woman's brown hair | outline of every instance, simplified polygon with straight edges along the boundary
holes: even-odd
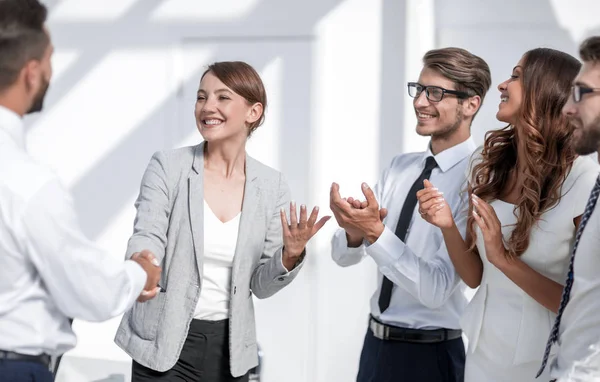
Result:
[[[523,97],[516,126],[508,125],[502,129],[489,131],[486,135],[480,161],[473,167],[469,187],[469,195],[474,194],[487,202],[501,198],[510,179],[511,171],[523,168],[523,185],[514,210],[517,221],[509,239],[506,244],[509,257],[520,256],[528,248],[531,229],[543,213],[557,205],[561,198],[561,188],[577,156],[570,142],[573,129],[561,112],[562,108],[570,95],[571,85],[581,66],[580,62],[570,55],[556,50],[545,48],[539,48],[525,52],[522,68],[522,79]],[[475,249],[474,219],[471,213],[473,206],[470,202],[467,230],[467,244],[471,251]],[[516,153],[525,153],[522,158]]]

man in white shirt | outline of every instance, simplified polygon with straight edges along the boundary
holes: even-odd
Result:
[[[415,214],[417,202],[416,192],[423,187],[423,179],[430,179],[443,193],[464,236],[467,221],[466,174],[470,156],[476,147],[470,135],[470,126],[491,84],[491,77],[488,65],[478,57],[460,48],[446,48],[429,51],[423,58],[424,66],[417,82],[407,84],[418,121],[416,129],[418,134],[432,137],[427,152],[403,154],[394,158],[390,166],[384,170],[373,192],[366,183],[361,186],[367,200],[363,202],[352,198],[341,199],[338,185],[334,183],[331,190],[331,208],[341,229],[334,236],[332,242],[332,258],[340,266],[351,266],[369,255],[378,265],[378,288],[371,300],[371,316],[360,359],[357,382],[417,381],[422,382],[463,381],[465,353],[458,320],[467,302],[463,285],[454,269],[446,249],[441,231]]]
[[[78,225],[71,197],[53,173],[34,161],[25,150],[22,117],[26,114],[41,110],[52,72],[50,61],[53,49],[48,32],[44,26],[47,12],[45,7],[36,0],[0,0],[0,381],[27,381],[44,382],[54,380],[49,368],[50,357],[60,355],[75,346],[76,338],[70,326],[69,318],[79,318],[90,321],[103,321],[123,313],[136,301],[145,301],[157,295],[161,271],[153,255],[148,250],[138,254],[133,261],[122,261],[109,256],[84,237]]]
[[[576,238],[567,279],[560,308],[555,323],[555,329],[551,333],[542,368],[548,359],[549,349],[556,340],[559,344],[558,353],[551,363],[551,377],[556,378],[560,381],[600,381],[600,283],[600,214],[596,204],[600,190],[600,177],[592,191],[582,218]],[[563,113],[571,122],[574,127],[573,139],[576,151],[581,155],[587,155],[596,152],[600,155],[600,35],[586,40],[580,45],[580,56],[583,62],[580,72],[574,81],[572,93],[563,109]]]

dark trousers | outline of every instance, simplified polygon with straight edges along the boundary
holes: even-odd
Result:
[[[6,360],[2,359],[0,362],[0,382],[54,382],[54,377],[47,367],[41,363],[29,361]]]
[[[178,361],[173,368],[165,372],[158,372],[143,366],[133,360],[132,367],[132,382],[175,382],[247,382],[249,378],[248,373],[244,376],[235,378],[231,376],[230,371],[229,331],[228,320],[216,321],[206,321],[193,319],[189,331]]]
[[[414,343],[377,339],[368,328],[361,355],[357,382],[463,382],[464,378],[465,353],[464,344],[461,338],[432,344]]]

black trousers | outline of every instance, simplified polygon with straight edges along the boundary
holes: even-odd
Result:
[[[54,382],[54,377],[48,368],[44,365],[38,362],[14,360],[8,360],[0,359],[0,382]]]
[[[247,382],[249,378],[248,372],[245,376],[235,378],[231,376],[230,371],[229,331],[228,320],[216,321],[206,321],[193,319],[179,359],[173,368],[165,372],[158,372],[143,366],[133,360],[132,367],[132,382],[210,382]]]
[[[369,328],[365,338],[360,360],[357,382],[463,382],[464,378],[465,353],[464,344],[462,338],[431,344],[414,343],[377,339]]]

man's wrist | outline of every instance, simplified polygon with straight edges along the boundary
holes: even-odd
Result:
[[[378,221],[378,222],[369,227],[366,233],[365,238],[370,244],[372,244],[376,242],[384,231],[385,230],[385,226],[382,221]]]
[[[356,248],[362,245],[363,241],[363,236],[349,234],[346,230],[346,234],[347,246],[351,248]]]

